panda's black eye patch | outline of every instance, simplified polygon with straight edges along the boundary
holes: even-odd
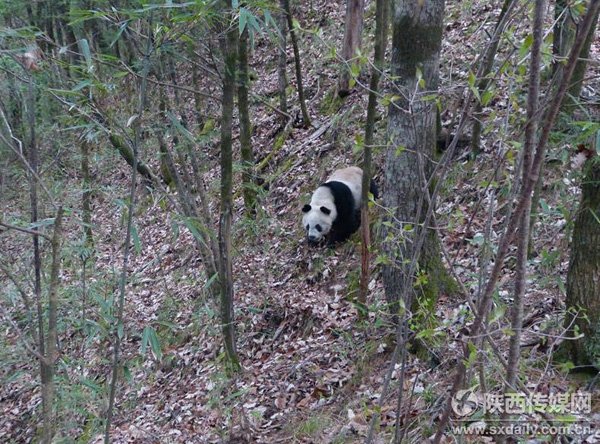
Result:
[[[311,210],[311,206],[309,204],[305,204],[302,209],[303,212],[306,213],[310,211]]]
[[[309,224],[306,225],[306,230],[308,231],[310,228]]]
[[[317,224],[315,227],[318,232],[322,232],[322,228],[321,225]]]
[[[320,209],[324,214],[329,215],[331,212],[331,210],[326,207],[322,206],[321,208],[320,206]]]

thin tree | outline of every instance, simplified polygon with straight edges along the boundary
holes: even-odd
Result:
[[[375,39],[374,56],[369,87],[369,95],[365,128],[365,138],[363,168],[361,212],[362,256],[360,290],[358,300],[365,308],[366,306],[369,278],[370,280],[369,263],[370,231],[368,209],[368,201],[369,187],[372,175],[372,151],[374,140],[374,132],[377,107],[377,100],[379,84],[384,67],[385,50],[387,45],[387,35],[389,0],[377,0],[376,5]]]
[[[505,388],[505,393],[509,393],[515,389],[518,372],[521,347],[521,335],[523,320],[523,301],[525,294],[527,275],[527,265],[529,238],[531,194],[526,196],[525,208],[521,217],[517,241],[517,258],[514,295],[511,310],[511,324],[512,334],[509,344],[508,367]],[[543,40],[543,27],[545,7],[545,0],[536,0],[534,10],[533,33],[533,42],[531,50],[530,71],[527,105],[527,119],[525,129],[525,137],[522,167],[522,183],[524,184],[530,175],[533,151],[534,151],[539,117],[538,104],[540,79],[541,51]],[[503,419],[509,416],[505,413]]]
[[[251,137],[252,131],[250,117],[248,94],[250,83],[248,61],[248,26],[246,26],[239,37],[238,55],[239,53],[238,87],[237,92],[240,129],[240,146],[242,166],[242,186],[245,209],[247,215],[252,216],[256,213],[256,200],[257,196],[254,178],[254,158]]]
[[[226,353],[230,371],[235,371],[239,369],[239,358],[236,351],[234,316],[233,296],[233,283],[231,249],[232,195],[232,128],[237,62],[238,30],[232,21],[220,38],[220,44],[223,55],[224,65],[222,79],[221,150],[220,168],[221,172],[221,188],[219,230],[218,234],[219,254],[218,272],[220,287],[220,298],[221,326]],[[225,0],[223,10],[228,11],[227,17],[231,19],[233,14],[232,3]]]
[[[515,0],[505,0],[497,21],[494,32],[491,37],[483,56],[483,68],[481,72],[481,76],[477,83],[477,88],[481,98],[484,92],[489,86],[491,82],[491,74],[501,37],[507,23],[511,11],[518,2]],[[473,155],[477,155],[480,151],[481,135],[483,123],[482,118],[483,103],[479,100],[476,104],[473,113],[474,118],[471,139],[471,151]]]
[[[342,45],[341,56],[343,60],[343,65],[340,74],[338,85],[338,95],[341,97],[347,96],[350,91],[350,79],[351,71],[347,66],[353,64],[353,60],[356,56],[361,44],[363,26],[364,8],[364,0],[346,0],[346,8],[344,34]]]
[[[104,444],[110,444],[110,435],[121,363],[120,349],[123,327],[123,320],[125,300],[125,295],[130,255],[131,250],[130,245],[132,237],[134,211],[137,185],[138,159],[138,149],[141,139],[141,121],[146,107],[147,85],[147,80],[149,69],[149,59],[153,50],[152,39],[150,35],[147,40],[146,52],[142,62],[142,76],[139,89],[137,116],[133,121],[133,129],[134,133],[132,151],[132,171],[127,210],[126,232],[123,249],[123,263],[119,280],[118,300],[115,312],[116,323],[113,327],[113,358],[109,391],[108,407],[106,413]],[[151,23],[147,28],[152,29]]]
[[[283,11],[278,13],[277,18],[277,22],[279,30],[278,64],[278,83],[279,109],[284,113],[288,113],[287,96],[287,91],[288,81],[286,72],[287,60],[287,56],[286,49],[287,45],[286,18],[287,14]]]
[[[289,0],[280,0],[281,6],[285,14],[292,44],[294,54],[297,88],[304,127],[308,127],[312,124],[309,115],[306,104],[302,79],[302,73],[300,55],[298,43],[294,26],[294,22]]]

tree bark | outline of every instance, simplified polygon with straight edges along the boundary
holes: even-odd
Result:
[[[531,200],[531,193],[526,196],[527,202],[519,226],[517,246],[517,259],[514,294],[511,310],[511,327],[513,334],[510,338],[509,344],[508,367],[505,389],[505,393],[509,393],[515,390],[518,375],[521,346],[520,342],[523,322],[523,301],[525,294],[527,279],[527,263],[529,240],[529,231]],[[522,184],[525,184],[530,174],[539,118],[538,110],[541,57],[541,49],[543,42],[543,27],[545,7],[545,0],[536,0],[535,6],[533,30],[533,42],[530,63],[530,74],[527,105],[527,121],[525,129],[525,137],[522,172]],[[502,419],[506,419],[509,415],[504,411]]]
[[[303,123],[304,127],[309,127],[311,123],[306,104],[302,79],[302,73],[300,56],[298,43],[294,27],[292,14],[289,0],[280,0],[282,8],[285,12],[294,54],[295,62],[295,68],[297,87],[301,111],[302,113]]]
[[[568,336],[573,338],[577,336],[573,324],[577,324],[579,332],[584,334],[583,338],[574,341],[570,340],[563,343],[576,365],[598,365],[600,361],[600,247],[600,180],[600,158],[596,157],[588,161],[586,165],[586,173],[583,180],[581,200],[575,221],[571,250],[571,255],[567,279],[567,296],[566,300],[567,314],[564,325],[568,328]],[[575,319],[577,311],[580,315]]]
[[[364,7],[364,0],[347,0],[346,5],[345,25],[344,36],[342,46],[341,56],[343,60],[343,65],[340,74],[338,89],[338,95],[341,97],[347,96],[351,90],[350,81],[351,73],[348,65],[352,65],[358,49],[360,49],[361,43],[363,25]]]
[[[84,226],[83,228],[87,247],[93,247],[94,242],[93,238],[91,212],[91,200],[92,196],[91,185],[91,177],[89,163],[89,142],[85,140],[85,134],[81,141],[81,158],[82,186],[83,190],[82,195],[82,218]]]
[[[591,45],[594,40],[596,30],[596,26],[598,22],[599,13],[596,13],[592,27],[588,34],[575,68],[563,107],[563,111],[568,113],[574,111],[579,105],[579,99],[583,85],[585,74],[587,67],[587,61],[589,57]]]
[[[57,315],[59,302],[57,293],[58,291],[60,260],[60,250],[62,234],[62,225],[63,209],[59,206],[54,223],[54,232],[51,242],[52,260],[51,264],[50,283],[48,293],[48,330],[45,359],[46,375],[45,381],[42,385],[43,398],[46,399],[44,413],[44,443],[51,443],[54,435],[55,428],[54,413],[54,397],[55,393],[54,374],[55,363],[57,356]]]
[[[411,306],[414,279],[409,263],[413,257],[418,258],[421,274],[426,276],[426,283],[421,287],[428,304],[433,304],[439,292],[452,292],[455,284],[442,264],[438,233],[429,227],[418,228],[426,231],[423,247],[419,252],[412,251],[417,239],[417,229],[423,222],[429,208],[427,197],[434,150],[436,143],[436,113],[434,101],[422,100],[422,96],[437,91],[438,83],[439,59],[443,26],[444,0],[411,0],[397,3],[393,23],[392,74],[399,79],[395,84],[400,98],[389,106],[388,131],[391,147],[387,150],[383,201],[385,206],[394,212],[394,227],[384,226],[384,250],[391,262],[383,267],[383,275],[386,297],[393,314],[397,314],[400,297],[406,297],[407,309]],[[398,243],[397,238],[405,239]],[[409,224],[414,229],[408,230]]]
[[[242,185],[244,202],[246,214],[252,217],[256,214],[256,187],[254,179],[254,158],[251,139],[252,130],[249,112],[249,103],[248,96],[250,80],[248,70],[248,28],[246,27],[239,38],[239,43],[238,52],[239,56],[238,98],[238,105],[240,129],[240,146],[242,165]]]
[[[280,110],[284,113],[288,113],[287,96],[287,91],[288,81],[286,72],[287,60],[287,55],[286,50],[287,44],[286,17],[286,13],[284,11],[278,15],[278,25],[280,32],[280,37],[278,55],[278,84],[279,106]]]
[[[561,60],[568,54],[576,34],[576,28],[570,13],[567,13],[565,17],[559,20],[562,10],[568,6],[563,0],[558,0],[555,8],[555,19],[558,20],[557,27],[554,32],[555,37],[553,51],[555,57],[557,57],[554,63],[553,68],[556,77],[554,82],[559,83],[563,68]],[[579,98],[582,88],[592,41],[593,41],[599,16],[597,12],[578,59],[561,110],[566,113],[572,113],[579,105]],[[536,184],[532,200],[530,226],[530,232],[533,233],[535,223],[536,223],[539,211],[539,203],[541,196],[543,184],[541,178],[544,174],[540,174],[540,178]],[[533,253],[534,249],[533,240],[530,236],[529,254]],[[544,165],[541,166],[543,171]]]
[[[221,202],[218,239],[219,249],[219,263],[220,303],[222,334],[230,371],[237,371],[239,367],[239,359],[236,348],[235,337],[233,294],[233,283],[231,253],[232,194],[232,126],[235,88],[236,84],[236,58],[238,39],[237,35],[238,31],[237,27],[231,26],[221,38],[220,42],[224,60],[222,98],[221,137]],[[232,5],[227,1],[226,9],[230,12]]]
[[[365,139],[362,186],[361,217],[362,248],[361,252],[362,258],[360,288],[358,300],[361,305],[366,308],[368,285],[370,277],[370,255],[369,251],[370,241],[370,228],[368,210],[368,194],[372,173],[372,149],[373,143],[378,91],[380,78],[384,67],[384,59],[387,42],[387,23],[389,3],[387,0],[377,0],[376,7],[376,14],[374,58],[369,87],[369,95],[365,128]]]
[[[483,68],[477,84],[477,88],[481,97],[483,93],[488,87],[491,81],[490,76],[493,67],[501,36],[508,21],[507,18],[510,12],[517,2],[514,0],[505,0],[502,8],[493,34],[489,43],[486,48],[483,61]],[[482,115],[483,105],[480,99],[476,105],[473,114],[474,118],[471,139],[471,151],[473,156],[478,155],[480,151],[481,134],[483,122],[482,121]]]

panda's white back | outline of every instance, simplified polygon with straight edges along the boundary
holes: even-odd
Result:
[[[360,207],[362,192],[362,172],[361,168],[354,166],[340,169],[333,172],[326,182],[336,181],[341,182],[348,186],[354,198],[357,207]]]

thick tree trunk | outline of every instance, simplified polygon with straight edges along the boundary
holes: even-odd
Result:
[[[240,133],[240,146],[242,165],[242,181],[243,195],[246,214],[250,216],[254,215],[256,211],[256,188],[254,180],[254,158],[251,139],[252,130],[249,112],[249,105],[248,94],[249,90],[248,55],[248,29],[246,28],[240,36],[238,52],[239,56],[238,102]]]
[[[236,80],[236,72],[237,35],[238,31],[237,27],[230,27],[220,42],[224,59],[222,98],[221,141],[221,203],[218,240],[220,257],[218,270],[220,287],[220,304],[222,333],[229,366],[229,370],[235,371],[239,369],[239,359],[236,351],[233,297],[233,283],[231,253],[232,194],[232,126]],[[232,9],[229,3],[226,8]]]
[[[347,0],[346,6],[345,25],[344,36],[342,46],[341,56],[343,60],[343,65],[340,74],[338,89],[338,96],[343,97],[349,94],[351,88],[350,83],[350,79],[351,73],[348,65],[352,65],[356,52],[360,48],[362,35],[364,10],[364,0]]]
[[[395,85],[399,91],[399,99],[389,106],[388,132],[391,144],[386,157],[385,184],[383,196],[384,206],[394,212],[394,226],[384,228],[384,249],[391,262],[383,270],[384,285],[387,299],[393,313],[397,313],[399,297],[407,297],[407,302],[411,301],[414,278],[410,264],[412,257],[418,257],[420,275],[426,275],[426,284],[421,287],[428,304],[433,304],[438,293],[453,291],[455,285],[442,264],[438,234],[431,227],[421,227],[427,231],[421,251],[414,252],[419,231],[416,227],[423,223],[428,210],[428,183],[432,168],[431,161],[436,143],[436,113],[434,101],[421,100],[420,96],[437,92],[438,82],[439,56],[443,27],[444,0],[410,0],[397,3],[393,23],[392,74],[399,79]]]
[[[574,341],[565,341],[565,347],[569,349],[572,360],[577,365],[593,365],[598,366],[600,362],[600,211],[600,159],[596,157],[588,162],[586,166],[587,171],[583,180],[581,201],[575,222],[571,250],[571,255],[567,281],[567,296],[566,300],[567,312],[565,325],[569,330],[569,336],[575,337],[574,324],[579,327],[579,332],[584,334],[584,338]],[[574,320],[574,312],[580,315]]]

